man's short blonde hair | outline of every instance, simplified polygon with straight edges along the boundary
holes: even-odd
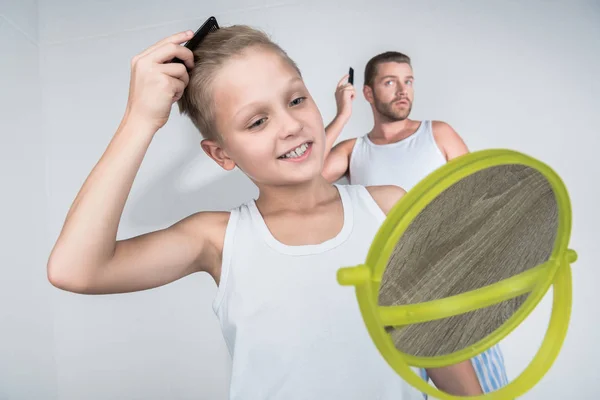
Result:
[[[207,35],[202,42],[194,52],[194,68],[189,71],[190,79],[182,97],[178,102],[180,112],[189,117],[205,139],[220,140],[220,136],[215,126],[214,105],[211,85],[216,74],[226,61],[252,47],[263,48],[274,52],[282,57],[287,62],[300,74],[300,71],[296,64],[287,54],[284,50],[275,43],[263,32],[248,26],[240,25],[221,28]]]

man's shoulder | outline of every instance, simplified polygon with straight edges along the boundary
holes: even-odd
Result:
[[[345,139],[338,144],[338,146],[347,147],[353,147],[358,139],[359,139],[358,137],[354,137],[354,138]]]
[[[404,189],[398,186],[392,185],[380,185],[378,186],[367,186],[366,188],[369,193],[381,209],[387,215],[391,209],[406,193]]]
[[[449,123],[442,121],[435,120],[431,122],[432,132],[434,139],[444,154],[447,160],[449,160],[469,152],[468,149],[463,139]]]
[[[334,148],[337,152],[346,154],[349,156],[353,149],[358,138],[354,137],[356,138],[352,138],[346,139],[338,143]]]
[[[454,134],[456,133],[453,127],[448,123],[444,121],[438,120],[431,120],[430,122],[434,135]]]

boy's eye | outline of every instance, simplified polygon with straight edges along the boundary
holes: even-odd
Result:
[[[266,120],[268,118],[262,118],[256,121],[248,127],[250,128],[248,129],[256,128],[263,124]]]
[[[293,106],[294,106],[302,103],[306,98],[307,97],[300,97],[295,99],[289,104]]]
[[[247,129],[254,129],[258,128],[266,122],[268,118],[267,117],[263,117],[253,122]],[[300,104],[306,100],[306,97],[298,97],[290,102],[290,106],[296,106]]]

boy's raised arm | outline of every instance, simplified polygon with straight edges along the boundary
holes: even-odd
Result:
[[[162,285],[195,271],[209,270],[218,240],[209,235],[211,223],[226,221],[227,214],[200,214],[190,217],[167,229],[118,242],[116,238],[120,220],[135,177],[155,133],[167,122],[173,103],[180,98],[189,80],[186,66],[193,67],[193,53],[180,44],[190,39],[191,34],[187,32],[177,34],[164,39],[133,58],[129,96],[125,115],[118,129],[104,153],[89,175],[76,197],[67,215],[66,220],[48,261],[48,278],[53,285],[66,290],[81,293],[109,293],[141,290]],[[169,63],[174,57],[184,60],[185,64]]]

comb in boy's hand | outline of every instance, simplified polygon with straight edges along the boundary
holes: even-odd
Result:
[[[187,31],[170,36],[156,43],[132,58],[129,94],[127,105],[128,115],[144,122],[145,125],[151,124],[154,130],[160,129],[168,120],[173,103],[180,99],[189,81],[189,76],[186,68],[192,68],[194,64],[192,51],[179,44],[192,37],[192,31]],[[176,57],[182,60],[183,65],[169,63]]]
[[[193,36],[184,46],[193,52],[208,34],[215,31],[219,29],[218,23],[215,17],[211,16],[205,21],[199,29],[195,32]],[[172,62],[183,63],[183,61],[177,58],[173,58]]]

